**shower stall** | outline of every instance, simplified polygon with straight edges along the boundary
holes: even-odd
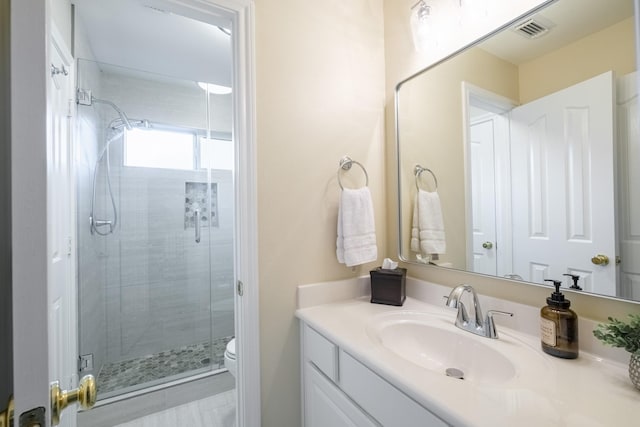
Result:
[[[213,94],[199,87],[197,82],[173,78],[79,58],[77,62],[76,170],[78,262],[79,375],[93,374],[97,381],[98,399],[116,398],[154,386],[224,371],[224,352],[226,344],[234,335],[234,219],[233,144],[231,140],[231,98],[229,94]]]

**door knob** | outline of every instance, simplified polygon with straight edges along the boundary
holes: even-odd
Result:
[[[0,427],[9,427],[14,425],[13,420],[14,422],[14,403],[13,396],[11,396],[7,405],[7,409],[0,413]]]
[[[87,409],[92,408],[96,401],[97,393],[95,378],[91,375],[86,375],[81,379],[77,389],[62,391],[58,381],[51,384],[50,394],[51,404],[51,425],[55,426],[59,425],[61,412],[70,404],[78,401],[83,409]]]
[[[600,254],[598,254],[591,259],[591,262],[596,265],[600,265],[604,266],[608,265],[609,261],[609,260],[608,256]]]
[[[482,247],[486,249],[492,249],[493,245],[493,243],[489,241],[482,243]]]

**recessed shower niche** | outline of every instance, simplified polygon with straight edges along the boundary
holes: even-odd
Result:
[[[217,183],[211,183],[208,186],[206,182],[185,182],[185,228],[208,227],[218,227],[217,190]]]

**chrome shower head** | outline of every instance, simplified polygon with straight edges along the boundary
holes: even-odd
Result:
[[[134,129],[150,129],[152,126],[148,119],[132,119],[125,116],[128,120],[126,123],[122,116],[114,119],[109,123],[108,127],[112,130],[117,131],[125,128],[129,130]]]
[[[127,129],[127,130],[131,130],[133,128],[126,114],[116,105],[113,102],[106,100],[99,99],[92,96],[91,99],[92,102],[101,103],[109,105],[117,112],[122,122]]]

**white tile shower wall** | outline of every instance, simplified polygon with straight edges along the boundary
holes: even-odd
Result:
[[[202,228],[201,242],[196,244],[194,228],[184,228],[184,194],[186,181],[206,182],[206,173],[202,172],[132,168],[124,168],[121,173],[120,216],[120,227],[114,240],[119,244],[119,256],[113,257],[119,265],[119,274],[109,274],[107,306],[109,360],[138,357],[146,354],[210,339],[210,325],[213,325],[214,338],[233,334],[233,194],[231,172],[212,171],[212,181],[218,184],[219,227]]]
[[[103,85],[103,92],[111,101],[116,103],[131,119],[146,119],[154,122],[201,129],[207,129],[206,100],[206,93],[194,82],[165,78],[157,78],[157,80],[147,80],[134,77],[111,73],[104,73]],[[231,133],[231,95],[209,95],[210,126],[213,132]]]

